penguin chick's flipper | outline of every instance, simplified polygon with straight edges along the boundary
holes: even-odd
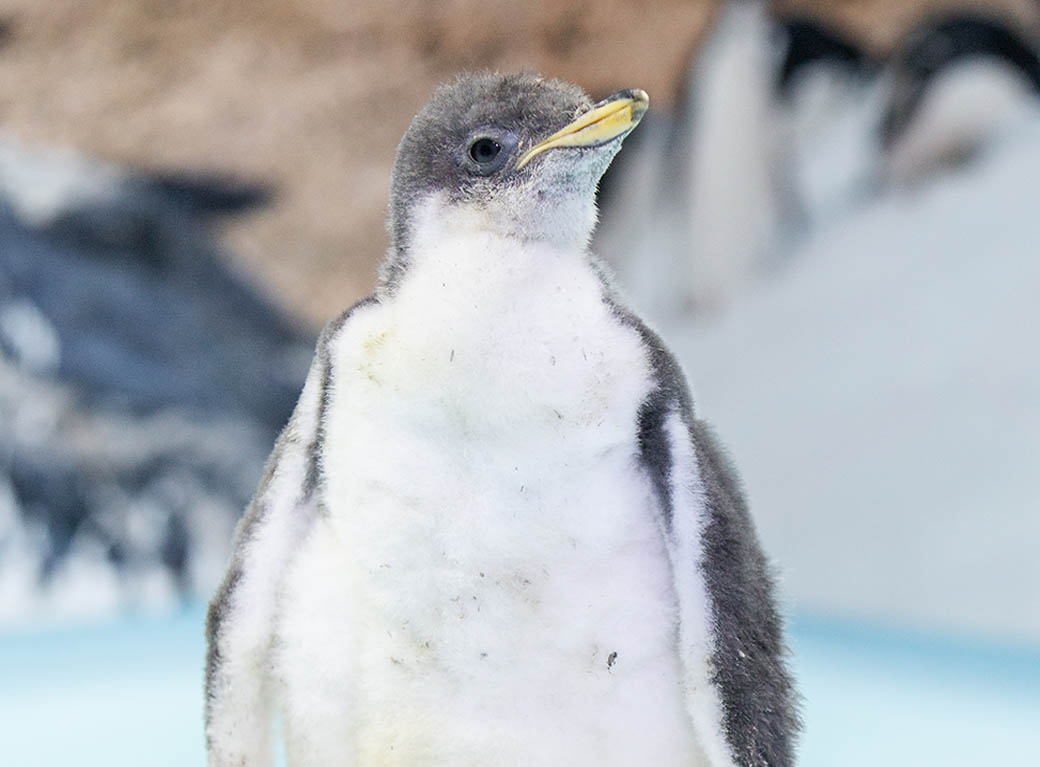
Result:
[[[342,328],[351,313],[358,307],[375,299],[364,299],[327,326],[319,338],[316,354],[299,400],[268,461],[260,487],[236,530],[232,556],[224,581],[210,605],[207,618],[206,695],[205,728],[210,767],[255,767],[272,764],[270,684],[270,651],[281,579],[292,555],[303,540],[317,512],[316,489],[321,478],[317,457],[329,376],[328,348],[331,337]]]
[[[652,332],[642,327],[641,331],[653,354],[658,387],[640,410],[640,445],[642,460],[659,498],[679,606],[679,640],[691,718],[699,734],[709,764],[715,767],[788,767],[794,764],[793,746],[800,728],[796,697],[787,665],[782,620],[777,610],[769,565],[759,545],[738,478],[707,425],[694,416],[692,402],[679,366]]]

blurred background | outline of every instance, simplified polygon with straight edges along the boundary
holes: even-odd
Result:
[[[383,222],[395,144],[435,84],[466,68],[531,69],[579,83],[597,98],[627,86],[647,89],[653,107],[602,182],[595,249],[613,264],[622,288],[676,351],[691,380],[699,413],[714,423],[740,468],[764,545],[774,561],[792,627],[793,662],[805,700],[802,765],[1032,764],[1040,758],[1040,326],[1040,196],[1040,6],[1031,0],[834,0],[807,2],[597,0],[517,6],[500,0],[347,4],[324,0],[47,0],[0,0],[0,740],[4,765],[170,765],[203,762],[201,677],[203,609],[222,573],[234,524],[299,393],[319,327],[372,288],[386,243]]]

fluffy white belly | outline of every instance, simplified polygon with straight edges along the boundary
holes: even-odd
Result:
[[[386,445],[410,447],[394,464],[398,482],[377,474],[329,484],[328,513],[306,547],[286,618],[310,631],[303,658],[293,659],[294,641],[283,648],[287,666],[300,662],[322,669],[326,684],[344,695],[345,733],[361,765],[577,765],[696,764],[682,695],[676,643],[676,612],[667,560],[646,485],[633,466],[634,444],[618,444],[581,466],[571,457],[488,450],[458,460],[433,441],[423,447],[415,434],[381,433]],[[371,462],[372,435],[359,431],[352,442],[358,463]]]

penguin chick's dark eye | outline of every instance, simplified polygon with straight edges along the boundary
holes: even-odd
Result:
[[[497,173],[508,164],[518,145],[518,138],[512,131],[498,129],[476,131],[469,136],[466,142],[459,146],[458,161],[465,170],[474,175],[487,177]]]
[[[485,165],[493,162],[499,154],[502,148],[500,144],[491,138],[484,137],[478,139],[471,144],[469,150],[470,157],[479,164]]]

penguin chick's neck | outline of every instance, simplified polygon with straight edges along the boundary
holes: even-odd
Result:
[[[406,238],[395,238],[383,276],[383,284],[393,293],[409,271],[431,267],[438,269],[461,268],[463,273],[472,277],[497,266],[492,262],[503,257],[513,259],[515,269],[539,269],[538,259],[555,252],[558,256],[589,260],[588,245],[598,217],[593,195],[549,194],[539,197],[535,206],[531,205],[531,195],[504,189],[492,201],[450,201],[444,193],[434,193],[415,203],[409,212]],[[440,264],[422,263],[434,259],[447,261]],[[474,263],[459,263],[463,256]]]
[[[523,295],[526,300],[536,299],[542,291],[557,290],[565,272],[569,283],[577,271],[598,282],[598,273],[588,249],[588,234],[595,224],[595,205],[590,202],[587,211],[576,211],[573,199],[569,208],[570,220],[550,220],[554,213],[547,209],[544,222],[545,232],[532,233],[532,227],[515,228],[510,225],[502,205],[446,204],[442,195],[432,195],[415,207],[411,227],[412,233],[406,253],[391,254],[390,269],[394,268],[394,258],[402,260],[392,293],[397,294],[399,287],[408,293],[427,293],[422,302],[428,304],[432,296],[440,296],[445,310],[460,319],[476,310],[487,311],[487,321],[494,321],[496,312],[504,312]],[[582,223],[573,220],[583,213],[586,220]],[[596,284],[596,294],[602,285]]]

